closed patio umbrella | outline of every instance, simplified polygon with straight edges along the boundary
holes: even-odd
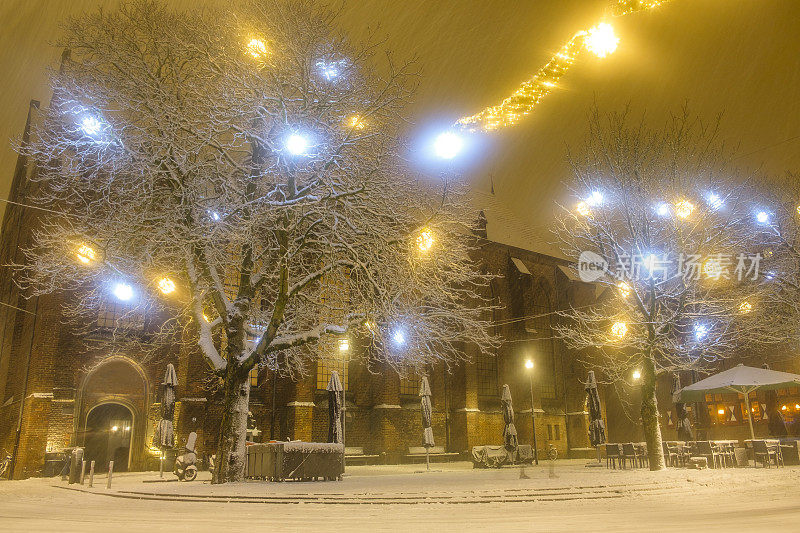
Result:
[[[503,432],[503,439],[506,450],[512,455],[517,451],[518,445],[518,437],[514,422],[514,415],[510,390],[508,385],[504,383],[501,396],[502,410],[505,425]]]
[[[693,441],[694,437],[692,427],[686,411],[685,403],[681,402],[675,402],[676,419],[676,427],[678,440],[685,441]],[[675,373],[673,381],[673,395],[681,389],[680,375],[676,374]]]
[[[423,445],[426,451],[426,469],[429,469],[429,448],[434,447],[434,438],[432,428],[432,414],[431,391],[427,376],[423,376],[421,380],[419,395],[421,403],[421,409],[423,433]]]
[[[599,446],[605,443],[606,439],[604,422],[602,418],[601,407],[594,371],[589,371],[585,390],[587,394],[587,405],[589,416],[589,438],[591,445],[597,448],[598,463],[600,461],[600,453]]]
[[[173,423],[175,404],[175,387],[177,383],[176,373],[173,364],[168,364],[162,384],[162,399],[161,403],[162,411],[162,417],[157,426],[154,437],[154,445],[163,450],[174,447],[174,432]]]
[[[330,377],[329,382],[326,388],[328,392],[329,418],[329,423],[328,442],[333,443],[343,443],[341,412],[341,394],[343,391],[343,387],[337,371],[333,370]]]
[[[750,414],[749,393],[759,389],[767,391],[800,386],[800,375],[761,368],[750,367],[739,364],[738,366],[711,376],[681,389],[674,394],[673,400],[677,402],[698,401],[705,401],[705,394],[736,392],[744,396],[746,409]],[[752,422],[752,418],[748,416],[748,420],[750,427],[751,438],[755,439]]]

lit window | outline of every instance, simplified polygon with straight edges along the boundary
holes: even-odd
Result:
[[[258,382],[259,370],[258,366],[255,366],[249,373],[250,386],[253,388],[258,386]]]

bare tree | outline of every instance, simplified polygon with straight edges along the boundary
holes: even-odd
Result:
[[[401,115],[412,92],[415,74],[410,65],[378,60],[371,46],[354,46],[333,29],[333,14],[292,1],[255,0],[225,11],[172,12],[158,2],[139,1],[69,20],[61,45],[71,53],[53,77],[54,95],[26,151],[38,164],[38,204],[57,213],[39,228],[23,280],[41,292],[68,290],[77,294],[70,311],[94,313],[110,299],[124,299],[134,313],[170,315],[156,336],[164,342],[190,342],[204,355],[224,392],[224,412],[218,443],[215,483],[242,480],[249,393],[248,372],[258,364],[289,373],[301,371],[331,344],[359,340],[369,358],[402,368],[462,358],[465,345],[491,346],[483,295],[488,280],[470,259],[473,213],[466,209],[458,183],[416,176],[402,164]]]
[[[800,333],[800,175],[790,173],[780,179],[763,180],[759,187],[767,192],[763,208],[767,218],[762,227],[760,237],[764,242],[772,245],[769,251],[771,261],[768,267],[767,274],[774,282],[775,287],[772,296],[773,311],[769,318],[770,328],[777,335],[793,340],[792,349],[786,351],[787,356],[794,356]]]
[[[565,253],[575,261],[583,279],[592,280],[608,289],[594,305],[564,311],[556,334],[582,353],[586,363],[601,370],[606,382],[621,384],[634,382],[641,387],[641,418],[652,470],[664,468],[655,388],[659,374],[712,367],[723,359],[739,355],[741,347],[777,341],[761,323],[769,308],[771,287],[761,270],[766,247],[758,238],[761,213],[747,178],[730,166],[731,153],[718,138],[718,120],[708,125],[686,112],[672,118],[660,132],[631,122],[627,112],[602,116],[596,109],[590,118],[590,130],[583,150],[570,157],[574,176],[570,186],[578,204],[562,210],[554,229]]]

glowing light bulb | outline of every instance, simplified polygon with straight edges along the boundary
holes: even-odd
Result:
[[[406,339],[404,333],[400,330],[399,330],[394,333],[393,338],[394,343],[398,345],[402,345],[405,344]]]
[[[594,207],[598,206],[602,204],[604,198],[602,194],[598,191],[594,191],[585,201],[587,205]]]
[[[757,213],[756,218],[757,221],[762,224],[765,224],[769,222],[769,215],[766,211],[761,211]]]
[[[350,348],[349,339],[344,338],[346,339],[339,339],[338,343],[339,347],[339,351],[344,352],[349,351]]]
[[[83,243],[77,250],[76,255],[79,261],[84,264],[88,264],[96,259],[96,254],[93,248]]]
[[[584,41],[584,46],[593,54],[600,58],[604,58],[615,51],[618,45],[619,39],[615,34],[612,26],[607,23],[601,23],[587,31]]]
[[[306,137],[302,135],[294,133],[292,134],[286,139],[285,144],[286,149],[293,155],[301,155],[305,154],[308,148],[308,141]]]
[[[452,132],[444,132],[437,137],[434,143],[434,149],[437,156],[443,159],[451,159],[458,155],[463,148],[463,138]]]
[[[723,409],[718,409],[718,413],[719,415],[723,415],[725,414],[725,410]]]
[[[660,216],[665,217],[670,215],[671,209],[670,211],[670,207],[666,202],[662,202],[656,205],[656,213]]]
[[[416,238],[417,246],[421,252],[428,252],[433,245],[434,241],[433,234],[430,229],[424,228]]]
[[[357,130],[362,130],[366,127],[363,118],[359,115],[353,115],[347,119],[347,125],[351,128]]]
[[[708,326],[704,324],[698,324],[694,326],[694,333],[697,340],[702,340],[708,336],[709,330]]]
[[[739,306],[739,312],[743,314],[745,314],[749,313],[753,310],[753,306],[750,302],[746,301],[743,301]]]
[[[264,59],[268,57],[270,53],[265,42],[261,39],[253,38],[247,43],[246,48],[247,53],[256,59]]]
[[[590,208],[586,202],[582,201],[576,205],[576,212],[580,215],[584,217],[590,217],[592,213]]]
[[[620,293],[623,298],[627,298],[631,293],[632,290],[629,284],[624,281],[620,281],[617,286]]]
[[[113,293],[118,299],[122,301],[126,301],[130,300],[133,296],[133,291],[132,287],[128,284],[124,283],[118,283],[114,286]]]
[[[169,277],[164,277],[159,280],[158,285],[160,291],[164,294],[169,294],[175,291],[176,287],[175,283]]]
[[[533,368],[534,366],[534,364],[532,360],[528,359],[525,363],[525,368],[529,370]]]
[[[119,427],[115,425],[111,427],[111,431],[114,432],[118,431]]]
[[[628,331],[627,323],[623,321],[617,321],[612,325],[611,330],[611,334],[616,337],[621,339],[625,337]]]
[[[102,128],[102,124],[99,120],[94,117],[89,116],[84,118],[81,123],[81,130],[88,136],[94,136],[98,134]]]
[[[640,370],[637,369],[632,372],[632,378],[635,380],[637,380],[641,378],[641,374]]]
[[[714,193],[710,193],[707,197],[708,204],[713,210],[717,210],[721,208],[724,204],[723,200],[718,194]]]
[[[687,200],[681,200],[675,204],[675,211],[676,215],[680,218],[686,218],[691,215],[695,208],[694,204]]]

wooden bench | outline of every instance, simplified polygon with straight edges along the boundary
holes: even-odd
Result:
[[[381,457],[379,454],[368,455],[364,453],[363,447],[345,447],[345,464],[367,464],[371,462],[374,462]]]
[[[461,455],[457,452],[446,452],[443,446],[433,446],[428,451],[428,456],[432,462],[435,459],[442,459],[448,461]],[[420,446],[418,447],[409,447],[409,452],[404,458],[409,462],[425,461],[426,453],[425,447]]]

